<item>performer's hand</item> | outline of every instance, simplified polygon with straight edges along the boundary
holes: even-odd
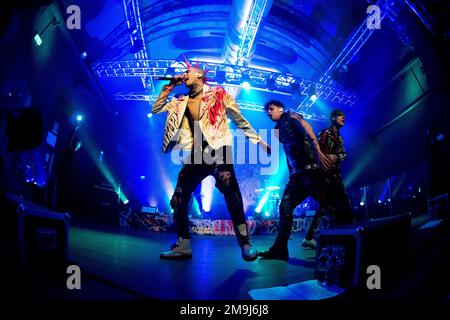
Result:
[[[271,148],[265,141],[261,140],[259,143],[262,149],[269,155],[271,154]]]
[[[336,165],[338,159],[336,155],[332,154],[328,154],[330,155],[327,155],[330,160],[331,160],[333,165]]]
[[[331,171],[329,170],[333,167],[333,163],[332,160],[325,155],[319,150],[316,150],[316,158],[318,162],[318,163],[321,167],[323,169],[326,171]]]
[[[174,86],[169,84],[170,85],[166,84],[162,86],[164,87],[163,88],[162,90],[167,93],[170,93],[174,88]]]
[[[183,74],[181,75],[175,75],[170,81],[169,86],[177,86],[182,84],[186,80],[186,76]]]

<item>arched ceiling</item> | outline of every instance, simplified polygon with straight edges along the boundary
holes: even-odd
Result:
[[[317,77],[336,55],[351,31],[361,23],[365,16],[366,1],[356,0],[343,1],[335,0],[324,1],[316,0],[276,0],[270,5],[270,10],[263,20],[258,32],[249,66],[265,68],[278,72],[289,73],[309,79]],[[184,1],[162,0],[164,1],[142,0],[140,4],[141,21],[149,59],[178,59],[184,54],[188,59],[220,62],[224,54],[224,42],[232,12],[232,0],[207,1],[203,0]],[[98,47],[95,56],[97,60],[108,59],[129,59],[133,58],[129,51],[131,44],[126,26],[122,0],[104,0],[103,6],[97,5],[91,9],[90,2],[81,0],[72,2],[78,3],[83,10],[84,2],[89,7],[87,29],[89,36],[101,40],[102,45]],[[237,1],[238,4],[245,1]]]

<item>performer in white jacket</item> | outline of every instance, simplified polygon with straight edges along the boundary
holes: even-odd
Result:
[[[170,250],[162,253],[160,257],[164,259],[186,259],[192,257],[190,242],[188,210],[188,204],[192,193],[200,182],[207,176],[212,175],[216,178],[216,186],[224,196],[231,217],[244,261],[252,261],[258,258],[258,251],[251,243],[244,213],[242,197],[236,177],[232,160],[232,147],[233,139],[227,120],[227,115],[244,133],[252,143],[259,143],[266,152],[270,153],[270,148],[255,131],[241,113],[233,97],[226,92],[222,87],[211,87],[205,83],[205,71],[199,68],[188,65],[188,70],[182,75],[175,76],[168,85],[164,86],[153,106],[152,112],[156,114],[164,111],[168,112],[163,141],[163,152],[169,152],[172,148],[192,151],[190,158],[183,166],[179,174],[175,191],[170,202],[174,212],[178,236],[176,243]],[[166,103],[167,98],[174,87],[183,83],[189,90],[189,94],[178,98],[173,98],[170,102]]]

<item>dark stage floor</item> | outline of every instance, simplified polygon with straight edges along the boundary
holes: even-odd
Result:
[[[231,236],[210,236],[192,235],[193,259],[185,261],[168,261],[159,259],[160,252],[167,250],[169,245],[175,241],[175,235],[171,233],[158,233],[131,229],[125,230],[118,227],[108,227],[85,223],[70,227],[70,258],[80,266],[81,270],[95,275],[147,298],[166,299],[251,299],[247,292],[252,289],[283,285],[313,279],[315,251],[299,248],[303,234],[294,234],[289,244],[291,255],[290,262],[258,260],[254,262],[243,262],[235,237]],[[266,249],[271,245],[274,237],[270,235],[252,237],[254,244],[261,249]]]
[[[65,286],[66,274],[59,279],[35,278],[28,289],[26,298],[30,300],[136,300],[156,299],[163,300],[250,300],[249,290],[287,285],[314,279],[315,250],[301,249],[300,244],[304,233],[294,233],[289,242],[290,258],[288,262],[257,259],[253,262],[243,262],[235,238],[231,236],[192,236],[193,259],[185,261],[168,261],[159,259],[160,252],[166,250],[175,239],[175,234],[122,228],[118,226],[105,225],[73,218],[69,230],[70,262],[80,266],[82,278],[82,290],[69,290]],[[427,216],[413,218],[413,227],[411,240],[412,266],[410,273],[394,290],[365,293],[348,292],[332,299],[347,300],[371,298],[392,299],[431,299],[448,300],[449,294],[448,265],[449,235],[447,222],[436,228],[422,230],[419,228],[429,220]],[[274,235],[255,235],[252,240],[259,249],[267,249],[272,243]]]

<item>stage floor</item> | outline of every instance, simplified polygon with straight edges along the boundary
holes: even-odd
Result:
[[[249,290],[289,285],[314,279],[315,250],[302,249],[299,245],[305,233],[293,233],[289,242],[290,258],[288,262],[273,260],[257,260],[253,262],[243,262],[234,236],[218,236],[192,235],[193,259],[184,261],[160,260],[159,253],[166,250],[175,240],[175,234],[170,233],[131,229],[83,220],[72,217],[69,230],[70,263],[78,265],[81,270],[82,290],[68,290],[66,286],[67,274],[37,274],[25,279],[25,290],[23,298],[28,301],[83,300],[151,300],[159,301],[188,300],[250,300]],[[425,215],[413,218],[411,240],[411,265],[403,280],[390,290],[371,290],[348,292],[337,297],[339,301],[391,299],[423,299],[450,300],[450,278],[448,274],[449,268],[450,236],[448,220],[433,228],[421,228],[431,219]],[[274,235],[253,235],[253,242],[261,250],[265,250],[273,243]]]
[[[84,221],[75,221],[71,223],[69,234],[70,252],[70,260],[80,266],[82,274],[87,273],[118,288],[122,288],[127,292],[141,298],[172,300],[177,299],[185,300],[208,299],[220,300],[251,299],[247,292],[254,289],[285,285],[312,279],[314,275],[315,250],[300,248],[304,233],[294,233],[289,242],[290,258],[288,262],[273,260],[257,260],[249,263],[242,260],[235,236],[213,236],[193,235],[191,242],[193,253],[193,259],[184,261],[175,261],[161,260],[159,256],[160,252],[167,250],[177,237],[174,233],[152,232],[134,229],[125,229],[118,226],[107,226]],[[272,244],[275,235],[256,235],[251,238],[258,249],[265,250]]]

